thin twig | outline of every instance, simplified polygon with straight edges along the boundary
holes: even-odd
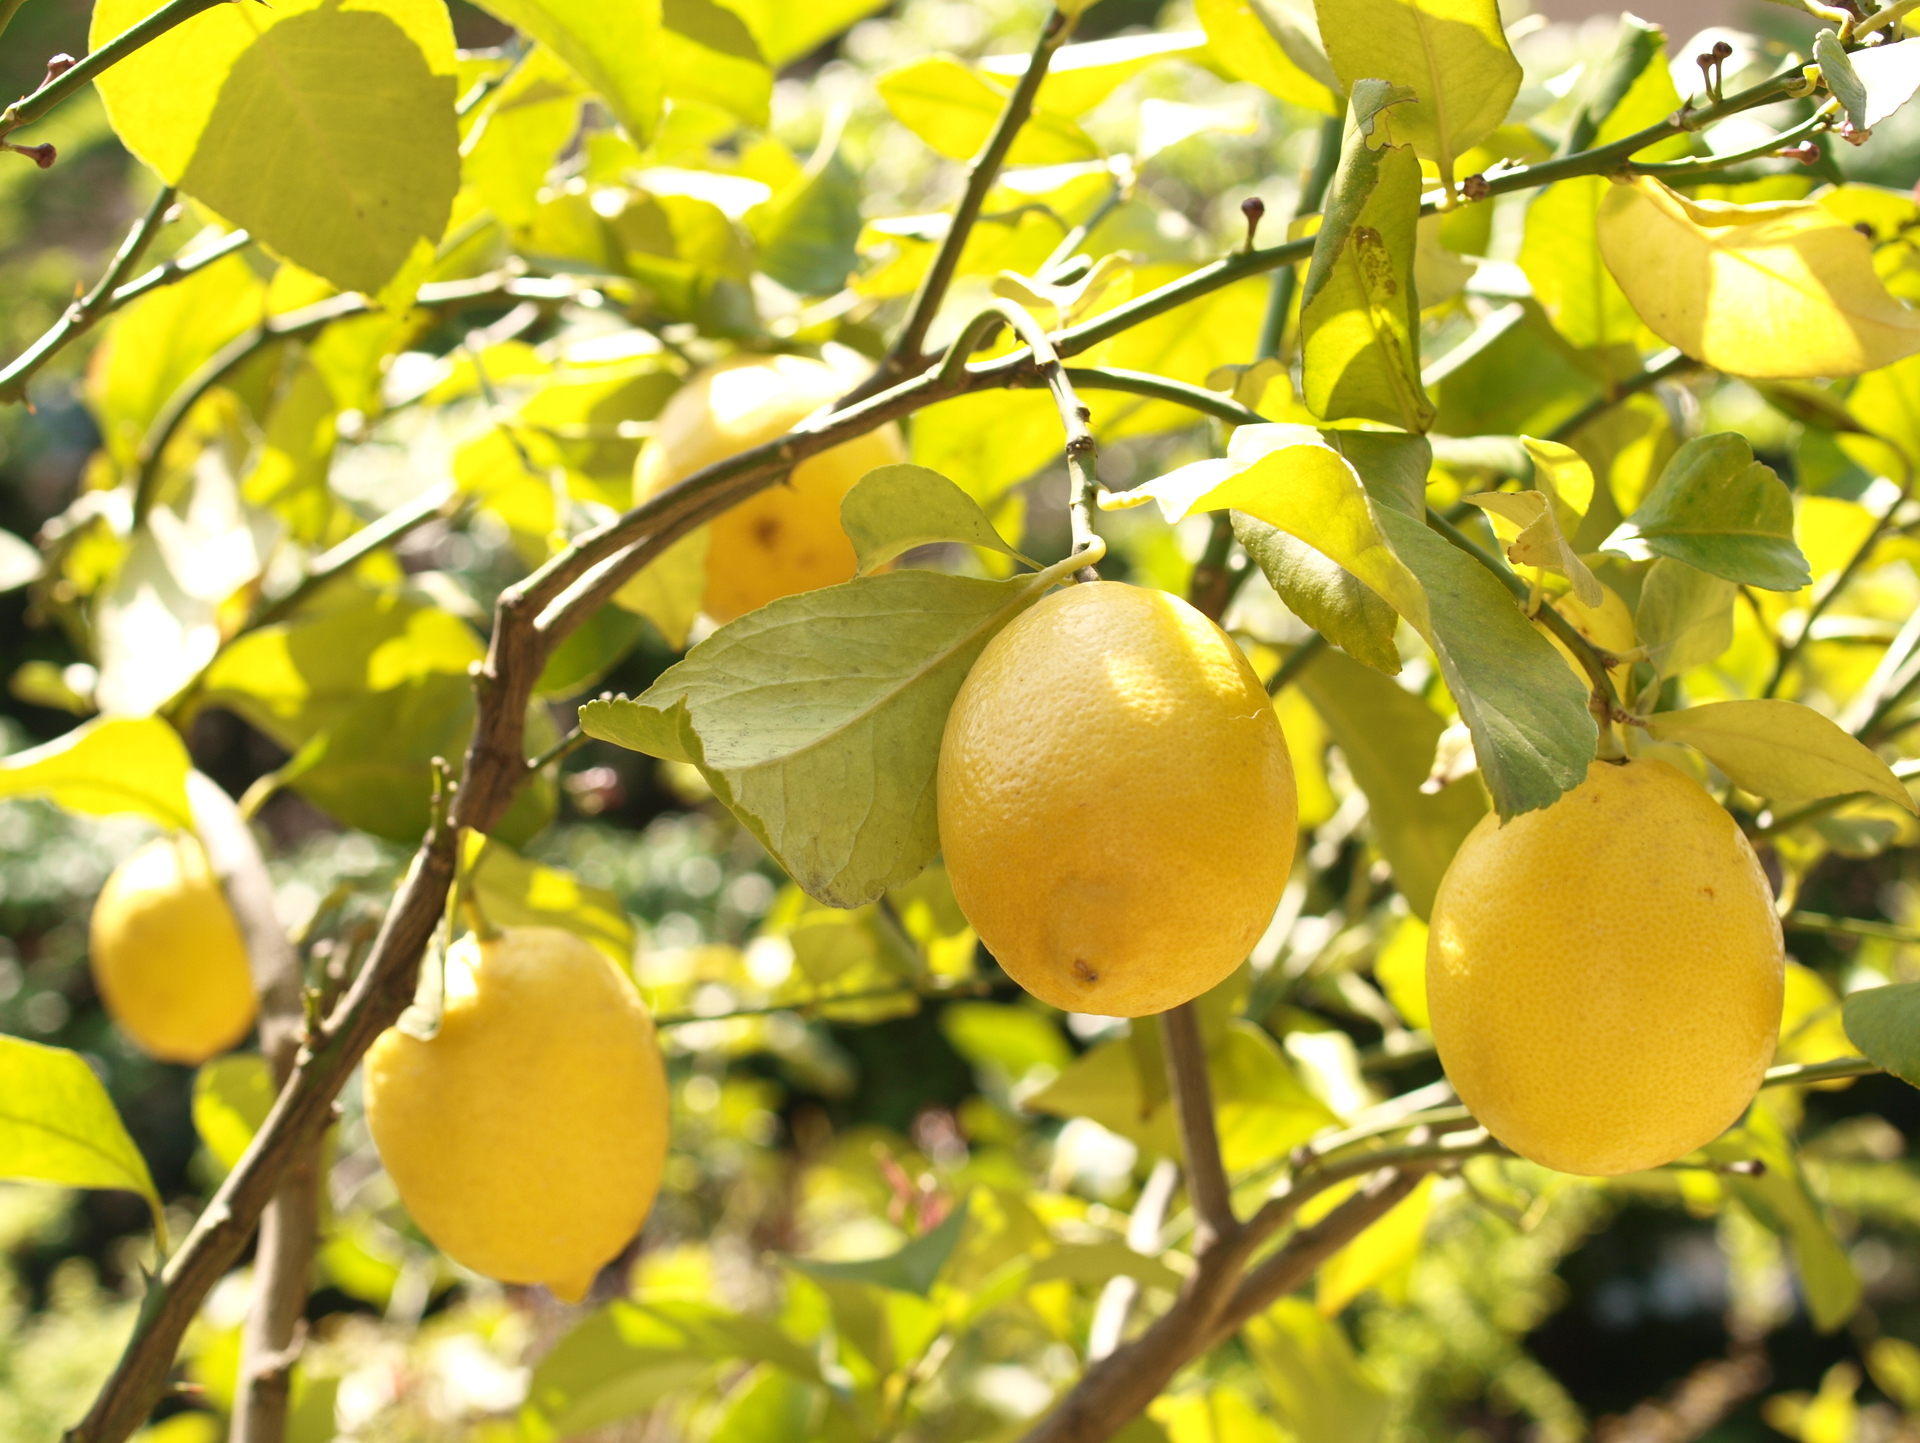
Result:
[[[1321,123],[1313,164],[1304,179],[1294,213],[1296,219],[1320,210],[1338,162],[1344,136],[1345,114],[1327,116]],[[1256,350],[1256,360],[1280,356],[1297,280],[1297,271],[1292,265],[1275,270],[1271,278],[1267,305]]]
[[[537,756],[528,760],[526,766],[529,772],[537,772],[575,752],[590,740],[581,728],[576,726],[558,741]]]
[[[1910,944],[1920,944],[1920,930],[1870,919],[1837,917],[1816,913],[1797,911],[1782,919],[1782,926],[1787,930],[1831,935],[1881,939]]]
[[[946,232],[912,302],[907,318],[878,373],[883,382],[921,369],[924,341],[956,272],[968,238],[999,170],[1030,113],[1053,56],[1072,32],[1072,20],[1055,9],[1045,23],[1026,69],[1006,102],[988,142],[970,169],[966,186]]]
[[[112,298],[144,253],[157,231],[163,226],[177,194],[172,186],[162,186],[141,218],[132,227],[105,271],[91,290],[71,304],[56,323],[24,353],[0,373],[0,403],[23,400],[29,380],[51,356],[113,309]]]
[[[1653,358],[1646,367],[1610,387],[1607,393],[1584,406],[1572,416],[1555,426],[1548,434],[1547,439],[1565,442],[1592,421],[1631,396],[1651,388],[1660,382],[1695,368],[1700,364],[1678,350],[1672,348]]]
[[[1879,516],[1869,534],[1853,552],[1825,588],[1813,600],[1794,638],[1789,642],[1776,644],[1775,666],[1761,695],[1766,699],[1774,696],[1788,671],[1811,636],[1815,622],[1845,589],[1887,533],[1899,508],[1907,502],[1914,484],[1910,469],[1907,482]]]
[[[1290,652],[1266,683],[1266,688],[1270,696],[1276,696],[1287,685],[1329,645],[1323,634],[1315,632]]]
[[[428,522],[449,515],[463,499],[455,482],[443,482],[431,487],[413,499],[366,526],[308,563],[301,580],[286,594],[266,604],[245,623],[243,633],[277,623],[293,613],[322,586],[350,570],[374,552],[397,541]]]
[[[5,109],[0,112],[0,139],[19,127],[36,121],[65,99],[79,91],[103,71],[167,31],[225,0],[170,0],[153,13]]]
[[[1160,1014],[1161,1035],[1186,1165],[1187,1187],[1201,1226],[1196,1230],[1194,1251],[1197,1258],[1218,1243],[1233,1241],[1240,1228],[1231,1206],[1231,1191],[1221,1158],[1205,1049],[1194,1004],[1188,1001]]]

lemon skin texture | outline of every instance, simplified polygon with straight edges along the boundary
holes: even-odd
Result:
[[[1431,915],[1426,976],[1432,1028],[1441,1061],[1462,1101],[1496,1138],[1526,1158],[1563,1172],[1607,1177],[1668,1163],[1713,1140],[1747,1109],[1771,1060],[1782,1013],[1784,958],[1781,931],[1761,866],[1736,824],[1697,783],[1663,761],[1593,762],[1585,782],[1551,806],[1500,824],[1489,814],[1465,839],[1441,883]]]
[[[785,596],[847,581],[856,574],[856,553],[840,526],[840,502],[868,470],[906,459],[898,429],[889,425],[798,463],[785,482],[777,482],[734,507],[711,523],[703,610],[723,623]],[[794,355],[740,356],[698,372],[670,398],[636,463],[635,496],[647,498],[706,466],[776,438],[851,387],[855,380],[822,362]]]
[[[143,1052],[160,1059],[194,1066],[242,1041],[252,1026],[258,1005],[243,937],[200,843],[188,833],[177,833],[147,843],[114,868],[95,903],[90,926],[91,969],[108,1014]]]
[[[566,1302],[583,1298],[598,1272],[638,1232],[658,1191],[668,1148],[668,1102],[664,1067],[650,1016],[632,984],[606,957],[572,933],[551,927],[509,928],[491,942],[467,936],[447,950],[444,1011],[438,1033],[427,1042],[390,1028],[377,1039],[364,1060],[366,1117],[379,1154],[414,1220],[443,1252],[475,1271],[510,1283],[543,1283]]]
[[[1018,617],[987,646],[964,681],[946,723],[937,775],[938,832],[960,909],[1007,973],[1039,999],[1065,1010],[1128,1017],[1160,1012],[1210,989],[1240,965],[1271,920],[1291,867],[1297,828],[1296,790],[1290,757],[1269,698],[1236,644],[1200,612],[1166,592],[1096,581],[1055,592]]]

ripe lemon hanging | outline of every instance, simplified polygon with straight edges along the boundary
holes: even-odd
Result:
[[[576,1301],[640,1228],[658,1191],[667,1152],[668,1108],[665,1071],[649,1013],[629,979],[591,945],[564,929],[510,928],[491,941],[466,936],[447,950],[444,1012],[438,1032],[429,1042],[389,1028],[364,1059],[364,1095],[368,1124],[383,1162],[415,1221],[444,1252],[468,1268],[506,1282],[546,1284],[563,1301]]]
[[[1100,581],[1057,591],[1017,618],[988,645],[962,685],[946,724],[938,768],[938,831],[959,907],[1004,969],[1034,996],[1070,1011],[1126,1016],[1157,1013],[1208,990],[1240,965],[1271,920],[1291,867],[1296,837],[1296,792],[1290,757],[1268,696],[1237,645],[1199,611],[1165,592]]]
[[[897,429],[889,425],[798,463],[786,481],[774,484],[729,510],[711,524],[704,610],[717,621],[726,622],[781,597],[847,581],[856,574],[856,555],[840,524],[840,502],[866,471],[906,459]],[[700,371],[670,398],[636,464],[635,495],[647,498],[708,465],[775,438],[850,388],[856,379],[820,361],[793,355],[744,355]]]
[[[195,1065],[241,1041],[252,1027],[258,1005],[241,933],[199,840],[185,832],[152,840],[121,862],[107,879],[92,912],[90,953],[93,978],[110,1016],[143,1051],[163,1060]]]
[[[1462,1101],[1496,1138],[1532,1161],[1569,1173],[1610,1176],[1668,1163],[1713,1140],[1747,1109],[1771,1060],[1782,1013],[1784,953],[1770,888],[1750,845],[1730,816],[1696,783],[1663,761],[1593,762],[1585,782],[1552,805],[1501,824],[1490,814],[1466,837],[1441,883],[1432,912],[1427,967],[1429,1009],[1439,1057]]]

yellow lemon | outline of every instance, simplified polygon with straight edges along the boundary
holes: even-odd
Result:
[[[650,1016],[631,982],[605,956],[571,932],[547,927],[509,928],[493,941],[465,937],[447,950],[444,1010],[439,1030],[429,1042],[389,1028],[364,1059],[364,1092],[367,1121],[382,1161],[415,1221],[446,1254],[475,1271],[513,1283],[543,1283],[569,1303],[583,1297],[597,1273],[637,1233],[658,1191],[667,1150],[668,1105],[664,1067]]]
[[[1696,783],[1663,761],[1593,762],[1585,782],[1551,806],[1500,824],[1489,814],[1467,835],[1442,882],[1432,912],[1427,964],[1428,1002],[1439,1057],[1462,1101],[1497,1139],[1529,1159],[1564,1172],[1608,1177],[1670,1162],[1713,1140],[1746,1110],[1770,1062],[1782,1014],[1784,953],[1770,889],[1752,849],[1730,816]]]
[[[239,1042],[250,1031],[258,1006],[243,938],[200,842],[188,833],[178,833],[150,841],[119,864],[109,876],[94,907],[91,922],[91,966],[96,986],[114,1022],[146,1053],[164,1060],[195,1065]]]
[[[840,502],[867,470],[905,460],[898,429],[889,425],[798,463],[788,477],[730,509],[711,524],[703,609],[717,621],[728,621],[784,596],[850,580],[856,573],[856,554],[840,526]],[[636,464],[635,495],[647,498],[708,465],[775,438],[847,390],[856,379],[820,361],[793,355],[744,355],[700,371],[670,398]]]
[[[1268,925],[1288,877],[1296,839],[1296,791],[1290,757],[1268,696],[1236,644],[1200,612],[1172,595],[1119,583],[1097,581],[1057,591],[1017,618],[986,647],[960,689],[946,725],[938,766],[938,831],[959,907],[1004,969],[1034,996],[1066,1010],[1123,1016],[1157,1013],[1204,992],[1237,968]]]

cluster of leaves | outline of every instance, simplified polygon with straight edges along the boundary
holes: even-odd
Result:
[[[0,797],[190,827],[186,733],[225,711],[278,750],[242,800],[251,815],[301,802],[347,839],[275,860],[314,988],[350,981],[408,847],[434,826],[475,722],[488,614],[502,588],[632,507],[637,452],[691,369],[738,348],[884,356],[903,322],[945,345],[989,304],[1052,333],[1106,455],[1103,529],[1106,573],[1185,590],[1204,560],[1230,577],[1227,623],[1271,681],[1301,779],[1302,867],[1256,956],[1198,1007],[1225,1168],[1242,1208],[1267,1196],[1301,1144],[1365,1163],[1444,1102],[1424,1034],[1424,918],[1453,848],[1481,816],[1550,805],[1601,750],[1663,757],[1715,786],[1775,863],[1796,950],[1780,1063],[1870,1056],[1919,1085],[1912,898],[1874,885],[1905,878],[1920,646],[1910,486],[1920,455],[1920,208],[1907,194],[1844,181],[1830,150],[1886,124],[1920,82],[1920,41],[1830,31],[1736,50],[1681,95],[1692,60],[1631,18],[1583,70],[1561,30],[1503,31],[1491,2],[1198,0],[1190,24],[1061,46],[975,215],[949,218],[950,168],[989,146],[1042,16],[1028,7],[912,5],[807,61],[876,3],[680,0],[658,9],[497,0],[510,45],[464,53],[429,0],[197,12],[96,74],[106,117],[154,178],[152,210],[59,339],[107,319],[81,388],[101,435],[79,494],[31,546],[0,535],[0,572],[74,648],[11,679],[16,696],[97,719],[0,767]],[[1058,504],[1059,413],[1013,334],[920,399],[906,465],[864,479],[842,512],[864,574],[711,629],[699,616],[705,536],[672,546],[548,656],[526,716],[526,752],[554,756],[578,701],[613,678],[644,693],[578,707],[582,735],[648,755],[704,819],[633,837],[555,816],[601,806],[624,753],[540,766],[497,827],[457,839],[460,876],[497,922],[568,925],[634,970],[670,1041],[676,1127],[667,1188],[641,1250],[583,1317],[461,1273],[406,1221],[348,1093],[332,1148],[314,1333],[295,1372],[288,1436],[563,1437],[650,1412],[691,1437],[978,1438],[1014,1431],[1179,1290],[1195,1266],[1176,1115],[1157,1029],[1060,1016],[1016,996],[981,955],[937,864],[930,784],[947,704],[995,631],[1081,564]],[[1575,1437],[1582,1406],[1522,1345],[1558,1303],[1552,1269],[1630,1203],[1714,1221],[1737,1341],[1803,1322],[1859,1330],[1882,1408],[1920,1409],[1920,1354],[1862,1320],[1912,1301],[1872,1248],[1911,1244],[1920,1209],[1893,1125],[1799,1086],[1777,1088],[1692,1166],[1602,1185],[1464,1151],[1156,1401],[1133,1435],[1182,1443],[1454,1436],[1485,1403]],[[147,1197],[162,1247],[172,1203],[77,1052],[0,1036],[0,1172]],[[209,1062],[192,1086],[206,1182],[237,1166],[273,1100],[267,1060],[249,1052]],[[235,1395],[246,1288],[237,1274],[201,1310],[184,1364],[207,1400],[155,1428],[209,1438]],[[1765,1416],[1803,1439],[1846,1437],[1862,1372],[1846,1363]],[[1241,229],[1246,194],[1301,215],[1268,253]],[[1770,128],[1726,150],[1707,122],[1765,102]],[[95,51],[147,19],[143,0],[102,0]],[[48,355],[30,350],[0,381],[21,395]],[[1312,1199],[1303,1227],[1352,1194],[1350,1181]]]

